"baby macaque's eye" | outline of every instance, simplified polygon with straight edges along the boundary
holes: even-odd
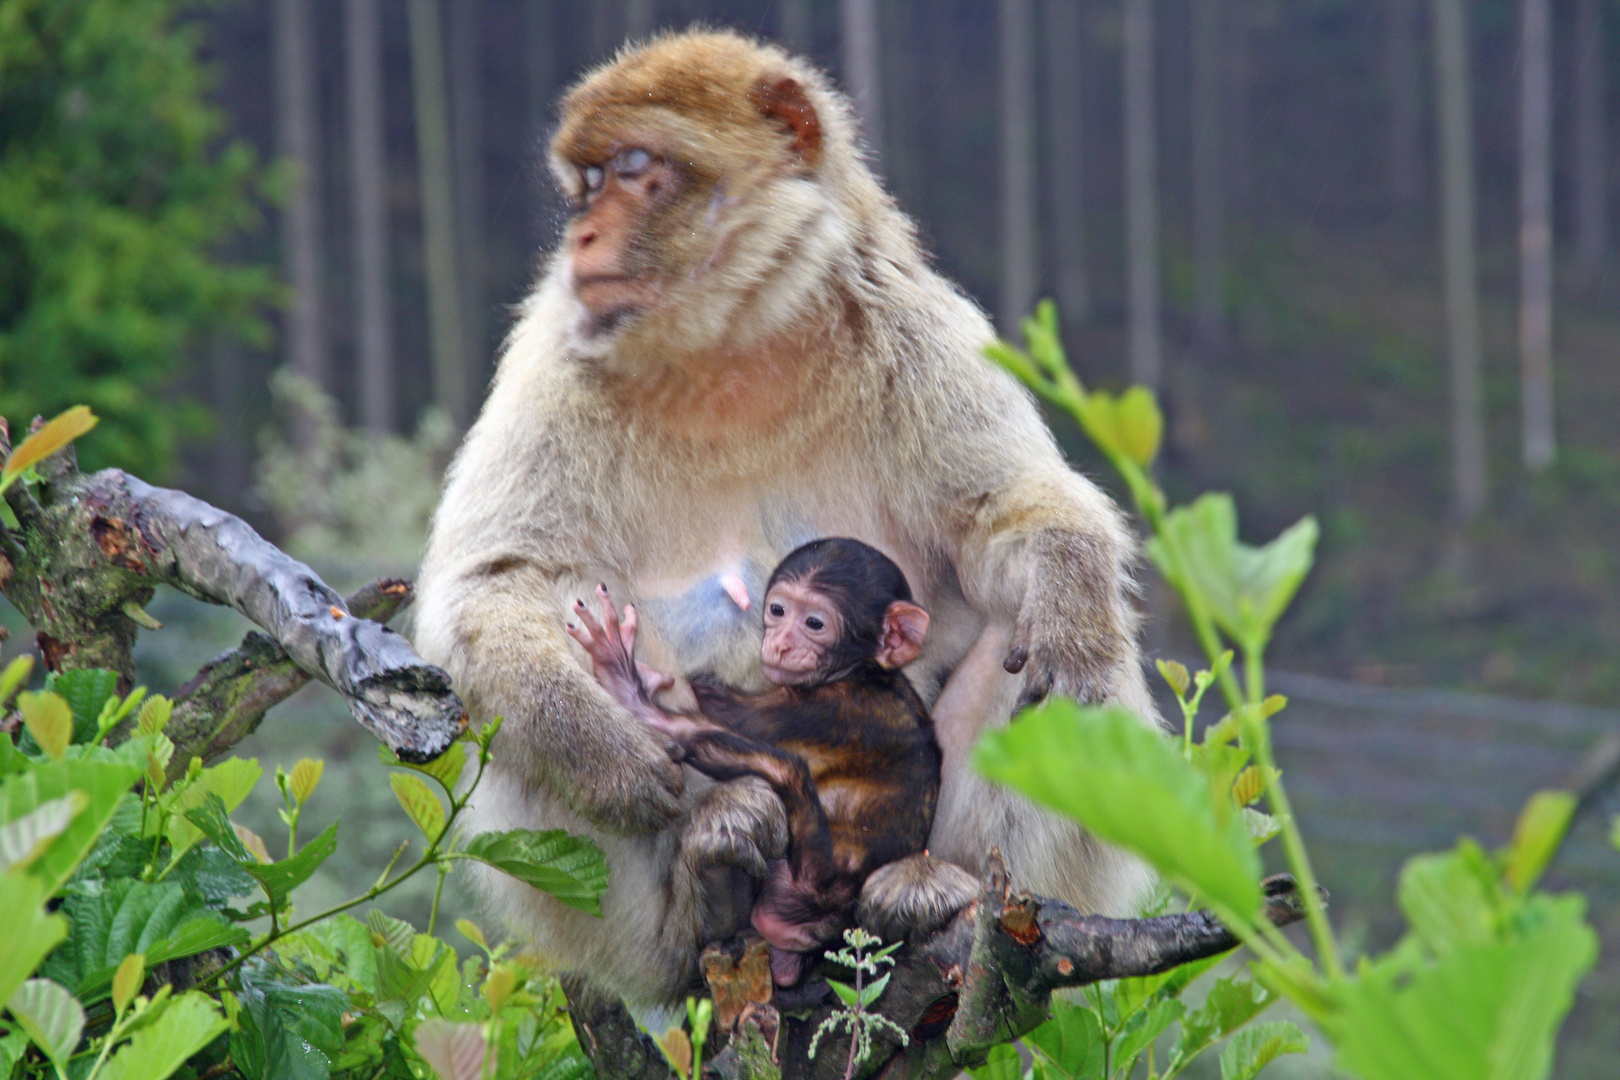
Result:
[[[602,189],[605,176],[603,168],[598,165],[584,167],[581,174],[587,192],[594,193]]]
[[[779,603],[772,603],[769,608],[770,614],[776,617],[781,617],[785,615],[785,608]]]
[[[806,626],[813,631],[819,631],[823,629],[825,624],[819,617],[811,616],[806,619]]]

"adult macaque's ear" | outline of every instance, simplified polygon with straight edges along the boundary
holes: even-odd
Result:
[[[822,146],[822,129],[816,110],[798,81],[790,77],[764,80],[753,89],[751,97],[764,116],[779,123],[792,138],[791,148],[808,168],[814,168],[819,162]]]
[[[910,663],[920,654],[930,621],[928,613],[914,604],[898,600],[891,603],[884,616],[882,636],[876,656],[878,664],[886,669],[895,669]]]

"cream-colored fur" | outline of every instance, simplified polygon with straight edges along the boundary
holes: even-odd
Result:
[[[760,78],[796,79],[820,119],[820,151],[810,168],[778,167],[748,148],[786,142],[770,124],[728,135],[713,116],[682,116],[680,106],[621,107],[625,126],[675,127],[701,149],[704,129],[716,130],[710,155],[740,180],[720,184],[671,266],[658,307],[609,334],[593,332],[570,285],[566,244],[522,308],[483,410],[451,467],[422,571],[416,619],[419,651],[448,670],[476,720],[505,716],[491,772],[473,803],[475,829],[562,828],[592,836],[606,851],[612,879],[599,921],[491,871],[478,879],[487,900],[541,954],[638,1006],[666,1003],[685,993],[693,973],[705,909],[702,862],[757,865],[739,835],[780,851],[780,812],[756,784],[713,785],[671,763],[662,742],[601,692],[563,626],[570,603],[601,581],[641,611],[644,658],[683,675],[706,669],[741,686],[760,686],[758,603],[764,577],[786,551],[815,536],[852,535],[882,549],[900,564],[933,624],[924,653],[907,672],[935,709],[945,772],[930,849],[976,873],[989,846],[1000,846],[1017,885],[1107,915],[1131,914],[1149,879],[1141,866],[970,772],[966,756],[979,730],[1006,722],[1028,678],[1092,701],[1118,700],[1153,723],[1131,608],[1133,542],[1117,509],[1095,486],[1068,468],[1027,393],[980,355],[993,330],[979,309],[928,266],[909,223],[862,164],[846,103],[809,64],[730,34],[665,37],[588,76],[569,102],[611,93],[620,79],[688,75],[695,63],[741,95]],[[741,577],[756,602],[744,612],[714,584],[724,573]],[[1015,645],[1030,657],[1022,675],[1006,675],[1000,663]],[[566,154],[552,159],[564,186],[576,182]]]

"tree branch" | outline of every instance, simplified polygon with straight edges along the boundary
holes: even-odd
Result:
[[[269,641],[250,635],[240,651],[215,660],[188,686],[175,759],[183,768],[192,753],[217,753],[251,730],[266,710],[312,676],[341,693],[356,719],[406,761],[423,762],[440,755],[466,726],[467,715],[443,671],[424,662],[401,636],[356,611],[309,568],[268,543],[242,520],[184,493],[151,486],[114,468],[83,476],[69,447],[39,465],[40,485],[13,484],[5,497],[21,528],[0,530],[0,588],[32,624],[49,670],[102,667],[117,671],[126,689],[133,676],[132,645],[155,585],[168,584],[206,602],[232,607],[266,631]],[[364,592],[355,599],[380,615],[390,602]],[[378,587],[395,590],[401,603],[406,594],[397,583]]]
[[[1065,903],[1013,891],[999,852],[990,853],[982,895],[934,935],[899,949],[890,982],[874,1009],[909,1033],[909,1045],[882,1031],[874,1033],[874,1055],[855,1075],[893,1080],[944,1080],[983,1062],[990,1048],[1025,1034],[1047,1019],[1052,992],[1112,979],[1154,974],[1238,947],[1239,940],[1206,910],[1135,920],[1083,915]],[[824,1038],[813,1061],[807,1055],[816,1028],[841,1008],[819,975],[847,976],[841,968],[828,964],[789,1000],[760,977],[757,960],[764,943],[752,938],[706,949],[701,965],[715,1004],[716,1028],[709,1045],[722,1047],[706,1065],[705,1075],[728,1080],[835,1080],[844,1075],[848,1036]],[[637,1029],[622,1006],[585,996],[579,983],[564,983],[582,1042],[599,1075],[659,1080],[672,1076],[651,1040]],[[1278,927],[1300,920],[1304,908],[1291,877],[1280,875],[1266,880],[1267,916]]]

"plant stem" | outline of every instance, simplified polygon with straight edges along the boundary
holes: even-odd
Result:
[[[438,873],[426,933],[431,937],[435,932],[436,921],[439,910],[442,891],[450,866],[448,860],[440,860],[438,866]]]
[[[1285,854],[1302,894],[1307,922],[1313,942],[1330,978],[1339,979],[1344,973],[1331,928],[1326,918],[1313,869],[1280,775],[1275,766],[1268,723],[1263,721],[1258,725],[1261,734],[1256,743],[1256,752],[1260,760],[1263,775],[1268,778],[1267,796],[1270,806],[1280,821]]]
[[[1263,645],[1244,649],[1245,677],[1248,703],[1258,705],[1264,700],[1265,692],[1263,653]]]

